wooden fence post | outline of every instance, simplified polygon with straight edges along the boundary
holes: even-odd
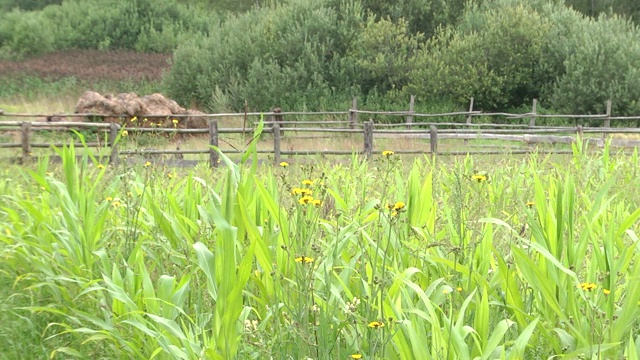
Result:
[[[431,125],[430,128],[430,151],[432,155],[438,154],[437,153],[438,139],[437,132],[437,128],[435,125]]]
[[[610,120],[611,115],[612,101],[608,100],[606,104],[606,117],[604,123],[604,127],[609,129],[611,125]],[[602,137],[603,141],[603,146],[605,145],[608,138],[608,134],[607,133],[603,133]]]
[[[217,120],[213,120],[209,122],[210,147],[210,167],[214,168],[218,167],[219,159],[219,155],[217,151],[212,147],[218,147],[219,142],[218,141],[218,125]]]
[[[472,96],[470,99],[469,113],[467,117],[466,122],[466,124],[471,124],[472,122],[472,116],[470,113],[473,112],[474,100],[474,99]],[[468,145],[468,140],[466,139],[463,141],[464,145]],[[466,128],[471,128],[469,127],[468,127]]]
[[[21,133],[22,153],[22,157],[21,161],[23,164],[27,162],[28,159],[31,155],[30,137],[31,133],[31,122],[26,121],[21,123]]]
[[[281,139],[280,124],[276,122],[273,125],[273,129],[274,151],[274,161],[277,166],[281,161]]]
[[[583,126],[581,125],[577,125],[576,132],[576,143],[581,143],[581,145],[584,145],[583,128]]]
[[[116,123],[111,122],[109,128],[109,134],[108,141],[110,148],[111,146],[111,151],[109,163],[117,166],[119,160],[118,153],[117,145],[116,141],[120,126]]]
[[[358,119],[357,106],[357,97],[354,96],[352,99],[352,105],[351,107],[349,116],[350,126],[353,130],[354,128],[355,130]]]
[[[413,117],[415,100],[415,95],[411,95],[410,99],[409,108],[409,113],[410,113],[406,118],[406,120],[407,128],[411,128],[411,125],[413,122],[414,115]]]
[[[470,99],[469,113],[473,112],[474,100],[474,99],[472,96]],[[470,114],[468,114],[466,121],[467,124],[471,124],[472,122],[472,115]]]
[[[531,127],[535,127],[537,108],[537,99],[533,99],[532,112],[533,115],[531,116],[529,126]]]
[[[364,123],[364,153],[365,157],[370,158],[373,154],[373,120],[370,119],[370,120]]]

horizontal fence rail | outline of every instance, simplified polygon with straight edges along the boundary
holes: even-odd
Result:
[[[121,156],[132,155],[153,158],[162,155],[171,155],[178,158],[190,154],[208,154],[211,167],[219,166],[218,153],[211,147],[227,141],[220,138],[220,134],[238,134],[248,141],[252,139],[244,137],[254,133],[259,122],[264,125],[262,133],[272,135],[273,149],[258,150],[258,154],[272,154],[276,164],[280,162],[282,156],[319,155],[345,155],[358,154],[369,158],[375,152],[374,139],[428,139],[429,150],[395,150],[399,154],[439,154],[444,155],[479,154],[527,154],[537,149],[529,147],[524,149],[505,145],[500,146],[500,150],[487,150],[438,151],[438,142],[443,140],[462,139],[466,145],[469,140],[496,140],[506,142],[517,142],[528,146],[534,144],[570,144],[578,141],[603,146],[608,139],[612,146],[629,147],[640,147],[640,140],[607,138],[611,134],[640,134],[640,128],[611,127],[611,120],[639,120],[640,116],[611,117],[611,101],[607,102],[606,114],[538,114],[536,108],[538,103],[534,100],[531,112],[520,114],[497,112],[484,113],[473,109],[473,98],[467,111],[426,114],[414,112],[414,99],[412,95],[408,111],[376,111],[357,109],[357,99],[353,97],[351,108],[345,111],[301,112],[284,112],[277,110],[265,112],[195,114],[140,114],[137,118],[170,119],[203,118],[207,120],[207,128],[186,128],[178,121],[174,128],[150,127],[131,127],[131,115],[112,115],[88,113],[48,114],[7,113],[0,110],[0,125],[0,133],[13,132],[20,135],[20,142],[0,143],[0,148],[20,148],[23,154],[18,159],[23,163],[30,159],[32,148],[62,147],[64,143],[56,142],[45,143],[32,141],[32,134],[43,131],[58,131],[62,132],[92,130],[107,137],[107,141],[73,144],[94,148],[107,149],[110,162],[119,163]],[[126,132],[133,134],[149,133],[181,135],[208,135],[210,147],[203,149],[178,149],[174,150],[148,149],[127,150],[118,148],[118,141]],[[362,135],[362,147],[357,150],[304,150],[282,149],[281,143],[285,133],[302,134],[325,133],[324,138],[341,134],[347,136]],[[567,126],[536,126],[536,118],[554,118],[604,120],[600,127]],[[475,117],[500,118],[508,120],[528,119],[528,124],[500,123],[473,123]],[[370,120],[360,122],[360,115],[374,115],[378,117],[405,117],[405,121],[400,123],[383,123]],[[217,127],[222,119],[244,118],[243,127]],[[436,118],[463,117],[463,122],[420,122],[415,118]],[[232,154],[244,152],[232,146],[224,152]],[[308,120],[307,117],[329,117],[321,120]],[[583,134],[599,134],[602,136],[585,138]],[[91,119],[92,121],[67,121],[70,119]],[[567,153],[567,150],[550,150],[556,153]],[[300,136],[300,138],[313,139],[317,136]],[[60,121],[48,121],[52,119],[63,119]],[[94,122],[99,118],[104,122]]]

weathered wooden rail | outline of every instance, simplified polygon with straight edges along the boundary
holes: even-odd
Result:
[[[609,134],[640,134],[640,128],[611,128],[611,121],[640,119],[640,116],[611,117],[611,102],[607,102],[607,113],[598,115],[546,114],[537,114],[535,100],[531,112],[523,114],[499,113],[484,113],[473,110],[473,98],[468,111],[436,114],[421,114],[413,111],[413,96],[408,111],[370,111],[357,109],[357,99],[353,99],[352,108],[346,111],[306,112],[226,113],[196,115],[192,114],[174,114],[170,118],[203,117],[208,118],[208,128],[189,129],[181,128],[135,128],[112,123],[73,121],[52,122],[27,120],[35,118],[73,118],[106,117],[102,114],[39,114],[5,113],[0,110],[0,120],[4,117],[12,120],[0,121],[0,133],[10,131],[19,132],[21,141],[12,143],[0,143],[0,148],[21,148],[20,162],[25,162],[30,158],[33,148],[61,147],[63,143],[37,143],[32,141],[32,135],[39,131],[65,131],[90,129],[107,134],[105,142],[91,142],[83,145],[108,149],[110,163],[118,163],[123,155],[155,156],[164,155],[209,154],[209,162],[212,167],[218,166],[218,154],[211,146],[218,146],[221,134],[253,134],[258,120],[264,123],[263,133],[272,135],[273,150],[258,150],[259,154],[272,154],[275,163],[280,163],[282,156],[315,155],[349,155],[355,152],[369,158],[377,150],[374,146],[374,139],[394,137],[405,139],[418,138],[429,142],[429,149],[404,150],[394,149],[397,154],[428,154],[455,155],[471,153],[490,154],[500,153],[523,154],[536,150],[530,145],[543,144],[568,144],[578,141],[592,142],[601,147]],[[117,144],[125,129],[131,133],[168,133],[175,134],[208,135],[210,146],[206,149],[165,150],[151,149],[120,150]],[[334,150],[282,150],[282,141],[284,132],[298,134],[323,134],[324,138],[338,134],[353,135],[362,135],[362,148],[356,151]],[[439,142],[454,139],[462,140],[466,143],[470,140],[493,140],[525,144],[524,149],[505,146],[503,150],[496,150],[495,144],[490,151],[479,151],[467,148],[453,151],[438,151]],[[566,118],[603,119],[602,127],[562,126],[536,126],[536,118]],[[376,123],[372,120],[359,121],[360,115],[393,116],[406,116],[406,121],[400,124]],[[529,119],[529,124],[497,123],[475,123],[471,120],[477,116],[513,119]],[[629,147],[640,147],[640,140],[628,139],[609,139],[612,146]],[[219,128],[219,121],[232,118],[243,118],[243,127]],[[443,118],[464,116],[464,122],[440,122],[416,121],[416,119],[438,117]],[[320,120],[306,120],[315,116],[329,116],[332,118]],[[149,118],[166,118],[166,115],[145,114]],[[227,149],[226,153],[241,153],[239,149]],[[585,134],[600,134],[602,137],[586,137]],[[127,124],[127,116],[123,115],[121,123]],[[566,150],[550,150],[549,152],[566,152]],[[305,120],[294,120],[303,116]],[[249,118],[257,119],[248,123]]]

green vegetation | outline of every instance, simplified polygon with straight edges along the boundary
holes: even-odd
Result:
[[[639,323],[638,194],[632,190],[637,182],[638,156],[611,155],[607,147],[593,156],[576,144],[573,156],[560,163],[538,156],[485,161],[468,157],[449,163],[428,158],[405,161],[388,151],[365,163],[354,157],[349,165],[288,165],[273,169],[256,167],[254,142],[244,157],[247,163],[237,166],[222,155],[226,168],[212,171],[200,167],[186,173],[147,165],[134,168],[110,166],[88,156],[76,161],[74,147],[61,149],[62,165],[58,167],[43,160],[31,169],[6,170],[0,185],[0,304],[0,358],[15,359],[28,352],[32,358],[239,359],[289,358],[344,359],[359,353],[366,359],[547,358],[556,354],[569,358],[637,358]]]
[[[0,13],[0,58],[25,60],[37,55],[78,49],[115,50],[173,54],[171,70],[164,77],[160,90],[185,106],[195,106],[207,111],[241,111],[247,102],[251,110],[265,110],[278,106],[284,109],[309,110],[343,109],[349,107],[351,96],[356,95],[362,108],[405,109],[410,94],[417,95],[416,111],[457,110],[466,108],[470,97],[474,97],[477,110],[517,111],[529,107],[533,98],[537,98],[540,111],[579,113],[604,113],[606,100],[613,99],[613,115],[638,114],[640,93],[640,51],[636,40],[640,32],[634,21],[638,20],[638,5],[628,0],[590,1],[554,0],[475,0],[471,1],[405,0],[390,3],[374,0],[209,1],[141,0],[133,2],[120,0],[81,0],[20,2],[4,0],[0,5],[13,10]],[[45,81],[66,81],[54,77]]]

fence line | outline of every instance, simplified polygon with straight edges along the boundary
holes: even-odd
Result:
[[[128,126],[126,120],[129,116],[113,116],[101,114],[40,114],[6,113],[0,109],[0,118],[44,118],[60,117],[65,118],[92,117],[107,118],[122,118],[124,124],[70,121],[0,121],[0,132],[19,131],[20,143],[0,143],[0,148],[18,148],[22,150],[21,162],[26,162],[31,156],[31,149],[64,145],[60,143],[33,143],[32,136],[35,131],[66,131],[82,129],[92,129],[98,132],[107,133],[108,139],[105,143],[93,142],[85,145],[110,149],[109,158],[111,163],[119,163],[121,155],[155,156],[159,155],[208,154],[211,167],[218,167],[218,154],[211,146],[218,147],[220,134],[252,134],[255,130],[255,123],[249,126],[225,128],[218,128],[218,120],[222,118],[237,117],[259,116],[265,126],[262,133],[273,135],[273,150],[258,150],[262,154],[273,154],[275,163],[279,163],[282,156],[318,154],[323,155],[345,155],[356,153],[369,157],[374,153],[374,139],[395,136],[406,138],[421,138],[429,141],[429,150],[397,150],[397,154],[416,154],[420,153],[450,155],[473,153],[485,154],[506,153],[498,151],[438,151],[439,141],[452,139],[471,140],[488,140],[515,141],[527,145],[540,143],[567,144],[579,141],[594,142],[599,146],[603,145],[608,134],[616,133],[639,134],[640,128],[612,128],[609,123],[613,120],[640,120],[640,116],[611,117],[611,102],[607,101],[607,113],[582,115],[568,114],[537,114],[537,103],[534,99],[531,113],[515,114],[502,112],[484,113],[473,109],[473,98],[468,111],[431,114],[421,114],[414,111],[415,97],[411,96],[408,111],[370,111],[357,109],[357,99],[353,97],[351,108],[347,111],[301,112],[283,112],[278,108],[269,112],[199,114],[143,115],[147,118],[191,118],[204,117],[208,119],[208,128],[136,128]],[[125,129],[132,133],[208,134],[210,148],[190,150],[160,150],[152,149],[118,150],[118,141]],[[354,151],[330,150],[283,150],[281,144],[284,132],[301,133],[350,134],[363,134],[362,150]],[[579,118],[604,120],[602,127],[562,126],[536,126],[537,118]],[[473,123],[472,119],[477,116],[490,117],[505,117],[509,119],[529,119],[528,124]],[[405,116],[405,122],[398,124],[374,123],[371,119],[359,122],[360,114],[384,116]],[[305,121],[284,120],[284,116],[328,116],[346,116],[341,119]],[[465,116],[465,122],[416,122],[415,118],[444,117]],[[640,141],[627,139],[611,139],[613,146],[640,146]],[[532,152],[531,148],[506,150],[511,154],[522,154]],[[602,138],[583,138],[585,133],[602,134]],[[243,151],[234,148],[225,152],[238,153]],[[333,127],[320,127],[327,124]],[[79,143],[74,146],[83,146]]]

